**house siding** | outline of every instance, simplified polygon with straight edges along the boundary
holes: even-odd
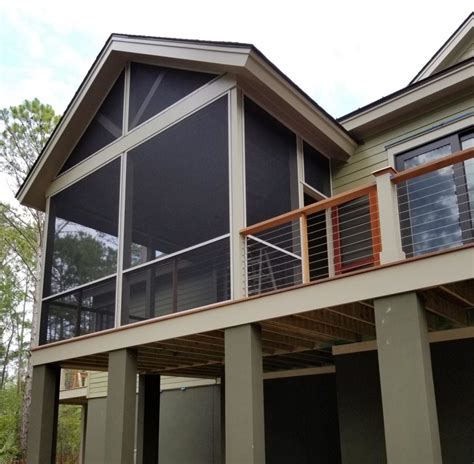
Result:
[[[169,390],[186,388],[203,386],[214,385],[218,383],[218,381],[213,379],[206,379],[182,377],[166,376],[161,376],[161,385],[160,387],[162,391]],[[89,372],[89,383],[87,397],[89,398],[98,398],[107,396],[108,381],[108,372]]]
[[[332,170],[333,180],[332,178],[333,193],[337,194],[356,187],[370,183],[373,179],[372,173],[388,165],[388,156],[386,147],[399,141],[417,135],[429,129],[459,117],[474,110],[474,95],[467,98],[461,99],[427,114],[422,117],[417,117],[391,130],[367,139],[356,151],[347,164],[341,165],[333,163]]]

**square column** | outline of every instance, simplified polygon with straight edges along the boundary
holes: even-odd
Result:
[[[160,375],[152,375],[139,375],[139,382],[138,410],[137,423],[137,455],[136,464],[158,464],[159,460],[159,430],[160,408]]]
[[[134,449],[135,433],[137,366],[136,351],[129,349],[123,349],[109,353],[108,382],[105,441],[105,464],[134,464]]]
[[[376,299],[374,302],[379,366],[388,464],[441,464],[441,450],[430,354],[425,313],[415,292]]]
[[[258,326],[244,325],[225,330],[225,440],[226,464],[265,464],[265,456],[264,415],[263,390],[262,354],[260,330]]]
[[[56,458],[56,442],[58,411],[60,376],[60,368],[56,365],[42,365],[33,367],[32,384],[32,394],[29,430],[28,437],[27,464],[43,464],[54,463]]]

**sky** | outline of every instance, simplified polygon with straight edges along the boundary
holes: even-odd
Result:
[[[449,2],[426,0],[369,1],[327,0],[286,0],[195,1],[99,0],[66,1],[54,0],[0,0],[0,108],[17,105],[26,99],[38,98],[44,103],[50,103],[59,115],[63,112],[110,34],[114,32],[167,37],[245,42],[252,43],[289,77],[334,117],[338,117],[405,86],[468,15],[472,10],[472,0],[457,0]],[[0,172],[0,200],[12,200],[4,177]]]

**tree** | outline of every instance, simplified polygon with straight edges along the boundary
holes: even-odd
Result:
[[[3,129],[0,135],[0,169],[9,175],[12,186],[15,190],[19,189],[35,161],[40,154],[46,142],[59,120],[52,107],[41,103],[37,98],[31,101],[26,100],[21,105],[0,110],[0,125]],[[35,341],[38,322],[39,306],[40,302],[39,287],[41,248],[44,224],[44,216],[42,212],[27,208],[16,209],[10,205],[3,204],[0,210],[1,221],[14,231],[16,237],[22,237],[24,241],[12,243],[17,261],[21,263],[21,271],[16,275],[24,278],[25,285],[17,288],[25,289],[24,293],[25,298],[29,297],[32,303],[31,340]],[[24,379],[23,406],[21,425],[21,450],[26,451],[27,435],[31,397],[31,366],[29,362]],[[12,324],[23,324],[17,332],[18,336],[18,362],[20,371],[23,360],[25,327],[27,321],[25,303],[20,319],[9,321],[9,328],[13,329]],[[5,298],[10,298],[9,304],[14,304],[16,295],[5,293]],[[5,272],[10,268],[5,267]]]

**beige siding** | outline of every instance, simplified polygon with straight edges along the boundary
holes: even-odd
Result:
[[[88,389],[87,398],[95,398],[102,397],[107,395],[107,384],[108,372],[90,372],[89,375]]]
[[[169,390],[202,386],[210,385],[214,385],[218,383],[218,381],[214,379],[204,379],[181,377],[163,376],[161,379],[161,390]],[[107,396],[108,376],[108,372],[91,372],[89,376],[89,384],[87,398],[98,398]]]
[[[366,140],[364,144],[359,147],[348,163],[341,166],[333,166],[333,193],[336,194],[355,187],[366,184],[372,181],[372,172],[388,165],[388,158],[386,147],[394,143],[409,137],[414,136],[445,122],[474,110],[474,96],[461,100],[427,114],[420,118],[410,120],[396,128]]]

